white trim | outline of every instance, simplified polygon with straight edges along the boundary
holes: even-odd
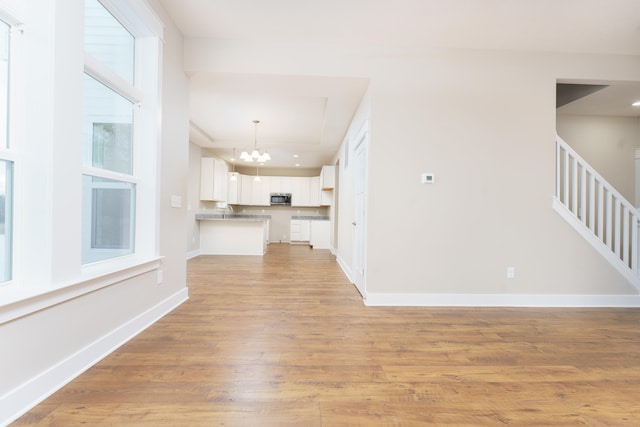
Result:
[[[117,0],[98,0],[123,26],[137,38],[142,37],[157,37],[164,42],[164,24],[146,0],[139,1]]]
[[[135,86],[122,77],[102,62],[85,51],[84,56],[84,70],[86,74],[135,105],[143,102],[143,93]]]
[[[352,283],[354,283],[353,278],[352,272],[349,266],[348,265],[342,258],[339,254],[336,254],[336,260],[338,264],[344,273],[348,280]]]
[[[19,417],[78,376],[181,304],[188,299],[188,289],[185,287],[124,325],[103,336],[93,343],[53,366],[38,376],[0,397],[0,425],[6,425]]]
[[[365,302],[366,306],[412,306],[439,307],[443,306],[460,307],[562,307],[640,307],[640,295],[561,295],[541,294],[537,295],[527,294],[408,294],[374,293],[369,292]]]
[[[0,301],[0,325],[4,323],[43,309],[111,285],[151,271],[160,269],[162,261],[162,256],[148,261],[122,268],[116,271],[98,274],[99,265],[92,269],[95,273],[94,277],[84,279],[76,283],[54,288],[32,287],[17,287],[9,286],[1,288],[2,301]]]

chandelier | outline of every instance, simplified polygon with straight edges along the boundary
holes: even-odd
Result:
[[[241,152],[240,158],[246,162],[251,162],[255,161],[262,164],[271,159],[270,154],[266,151],[262,152],[261,150],[258,150],[257,143],[257,127],[260,122],[259,120],[253,120],[254,126],[254,146],[253,150],[250,155],[245,149]]]

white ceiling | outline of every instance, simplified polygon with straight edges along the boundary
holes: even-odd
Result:
[[[326,0],[318,1],[278,0],[159,0],[184,35],[189,38],[272,42],[441,48],[471,48],[640,55],[640,0]],[[212,147],[227,160],[231,157],[231,148],[250,148],[254,141],[253,119],[260,120],[257,137],[259,147],[268,149],[273,159],[267,166],[290,167],[297,161],[304,167],[317,167],[328,162],[339,145],[368,84],[367,79],[275,75],[195,74],[191,82],[191,139],[203,147]],[[611,114],[640,115],[637,109],[620,110],[621,99],[640,98],[640,87],[636,84],[626,83],[613,86],[560,108],[568,114],[594,114],[595,108],[589,101],[601,101],[599,114],[608,114],[601,108],[608,103]],[[299,160],[291,159],[294,152],[301,154]]]
[[[256,142],[259,149],[267,150],[272,158],[264,167],[287,167],[316,168],[326,164],[331,164],[333,155],[340,144],[368,85],[368,79],[300,76],[279,76],[209,73],[192,75],[190,107],[191,140],[202,147],[209,148],[226,160],[230,160],[235,147],[237,158],[243,148],[250,150]],[[259,120],[259,125],[255,126],[252,120]]]

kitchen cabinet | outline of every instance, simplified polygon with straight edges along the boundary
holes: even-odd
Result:
[[[320,206],[331,206],[333,203],[335,183],[335,166],[323,166],[321,171],[320,180],[320,185],[319,194],[320,200],[319,202]]]
[[[291,243],[310,242],[311,226],[311,221],[309,220],[292,219],[290,222],[290,239]]]
[[[229,172],[228,175],[228,191],[227,202],[230,204],[239,204],[239,195],[241,183],[240,173],[239,175],[237,172]]]
[[[283,176],[272,176],[270,177],[269,193],[292,193],[292,178]]]
[[[270,206],[270,177],[266,177],[262,176],[264,177],[260,177],[260,181],[256,181],[254,176],[251,181],[251,205],[256,206]]]
[[[239,174],[238,181],[240,184],[238,202],[237,204],[249,206],[270,206],[269,177],[261,177],[260,181],[255,181],[255,176],[249,175],[243,175]]]
[[[308,188],[309,193],[308,204],[307,206],[317,207],[321,205],[320,200],[320,176],[310,177],[308,183],[309,187]]]
[[[330,221],[326,220],[311,220],[310,223],[310,244],[313,248],[318,249],[330,249]]]
[[[303,219],[294,216],[290,221],[290,239],[291,243],[309,243],[313,248],[320,249],[330,249],[330,221],[326,219]]]
[[[333,190],[335,187],[335,166],[323,166],[321,170],[320,180],[321,190]]]
[[[227,201],[228,189],[227,177],[228,173],[228,166],[224,161],[213,158],[201,158],[200,183],[200,199],[206,201]]]
[[[229,198],[228,203],[250,206],[270,206],[270,193],[292,193],[291,207],[311,207],[330,206],[333,201],[333,190],[321,190],[321,176],[308,177],[261,176],[261,181],[255,181],[255,176],[236,173],[237,181],[230,181],[231,174],[224,175],[228,182],[225,197]]]
[[[292,187],[292,199],[291,206],[308,207],[316,207],[320,206],[320,191],[319,187],[320,177],[291,177]]]
[[[291,177],[292,191],[292,195],[291,206],[308,206],[309,195],[308,194],[308,183],[306,178],[302,177]]]

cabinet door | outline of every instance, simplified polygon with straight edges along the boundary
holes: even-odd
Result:
[[[290,241],[293,242],[297,242],[301,240],[300,225],[300,220],[290,220]]]
[[[211,158],[201,158],[200,181],[200,200],[211,201],[215,200],[214,197],[214,181],[215,159]]]
[[[318,249],[330,249],[330,222],[322,220],[315,220],[311,222],[311,230],[310,243],[313,248]]]
[[[253,176],[244,175],[240,175],[240,179],[239,181],[240,185],[239,196],[239,204],[244,205],[251,205],[252,199],[252,188]]]
[[[200,193],[200,199],[208,201],[226,201],[228,192],[227,183],[227,176],[228,168],[225,162],[223,161],[212,158],[201,158]]]
[[[335,166],[323,166],[321,170],[321,190],[333,190],[335,186]]]
[[[311,231],[310,225],[311,221],[309,220],[300,220],[300,240],[303,241],[310,241]]]
[[[292,178],[290,177],[280,177],[281,179],[281,192],[284,193],[292,193]]]
[[[284,193],[282,183],[282,178],[284,177],[275,176],[271,176],[270,179],[269,192],[272,193]]]
[[[270,205],[270,199],[269,186],[270,182],[269,177],[260,177],[260,181],[256,181],[255,177],[251,177],[251,205],[258,206],[266,206]]]
[[[292,191],[292,197],[291,206],[308,206],[309,200],[309,188],[308,179],[304,177],[291,177]]]
[[[225,161],[215,159],[214,164],[214,178],[213,185],[214,183],[213,194],[214,200],[219,201],[227,201],[228,193],[228,167]]]
[[[321,205],[320,200],[320,176],[308,178],[309,182],[309,187],[308,206],[317,207]]]
[[[230,204],[239,204],[239,195],[241,176],[236,172],[229,172],[228,175],[228,193],[227,202]]]

